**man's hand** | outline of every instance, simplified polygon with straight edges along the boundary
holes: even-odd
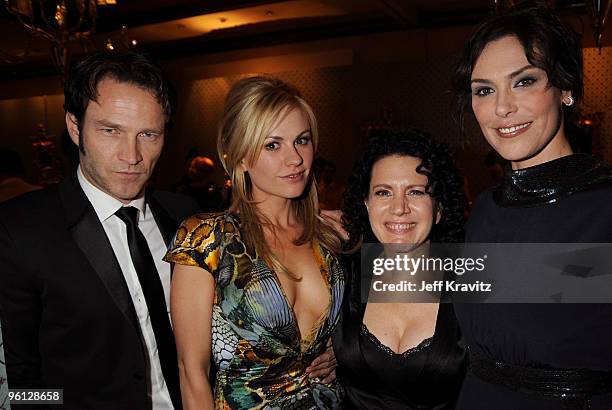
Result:
[[[312,379],[319,379],[324,384],[328,384],[336,379],[335,367],[336,369],[337,365],[330,338],[328,341],[326,351],[317,357],[306,370],[308,377]]]

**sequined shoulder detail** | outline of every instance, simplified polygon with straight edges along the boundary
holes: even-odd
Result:
[[[222,213],[207,213],[197,214],[185,220],[178,229],[173,240],[172,246],[164,258],[165,261],[184,265],[198,266],[203,268],[214,274],[218,267],[223,238],[227,235],[238,234],[239,230],[237,223],[230,212],[224,212]]]
[[[592,189],[608,184],[612,184],[612,168],[606,164],[586,154],[573,154],[527,168],[507,171],[503,183],[493,191],[493,198],[496,204],[503,207],[529,207],[552,203],[574,194]]]
[[[305,370],[315,357],[325,350],[327,341],[338,321],[345,285],[345,274],[335,255],[313,242],[314,256],[330,293],[329,305],[303,341],[300,337],[299,328],[293,312],[274,273],[262,258],[258,258],[255,252],[247,248],[242,239],[240,217],[227,212],[220,214],[204,214],[196,215],[184,221],[165,260],[172,262],[203,267],[215,277],[215,288],[211,327],[212,355],[217,371],[215,391],[215,409],[237,408],[244,409],[284,408],[309,409],[339,409],[339,397],[335,383],[328,385],[310,382]]]
[[[430,346],[433,340],[433,337],[429,337],[421,341],[419,344],[400,353],[395,352],[387,346],[382,343],[375,335],[370,332],[366,325],[362,323],[361,331],[362,335],[366,337],[381,350],[387,354],[392,357],[398,357],[405,358],[422,350]]]

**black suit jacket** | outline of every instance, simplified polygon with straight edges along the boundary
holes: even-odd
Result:
[[[151,409],[148,358],[133,304],[125,280],[106,234],[93,208],[78,183],[75,176],[52,188],[33,192],[0,205],[0,316],[2,323],[9,388],[64,388],[64,409]],[[172,193],[153,191],[147,193],[147,201],[165,240],[169,244],[181,220],[199,211],[196,203],[189,198]],[[174,406],[180,409],[180,393],[177,368],[176,377],[165,378]]]

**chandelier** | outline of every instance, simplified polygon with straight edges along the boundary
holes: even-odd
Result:
[[[7,9],[17,20],[22,26],[26,28],[30,35],[47,39],[51,44],[51,55],[53,63],[64,78],[69,65],[71,44],[78,43],[86,52],[94,47],[90,36],[95,32],[97,16],[97,6],[114,5],[117,0],[4,0]],[[26,56],[29,50],[25,50],[21,56]]]
[[[612,0],[592,0],[589,7],[591,16],[591,21],[593,32],[595,39],[595,45],[599,48],[599,52],[601,55],[602,42],[602,38],[604,29],[612,4]]]
[[[595,46],[599,49],[601,55],[602,39],[606,22],[612,8],[612,0],[588,0],[586,1],[570,1],[567,3],[576,5],[585,6],[590,16],[591,27],[595,42]],[[511,8],[522,1],[517,0],[493,0],[494,11],[499,12],[507,8]],[[557,3],[557,0],[546,0],[545,2],[549,7],[554,8]]]

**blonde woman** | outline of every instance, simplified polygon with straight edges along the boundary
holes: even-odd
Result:
[[[344,274],[333,252],[341,244],[334,231],[318,214],[316,189],[311,168],[318,139],[316,120],[312,110],[295,89],[277,79],[260,76],[239,80],[231,89],[227,98],[218,136],[218,153],[233,184],[233,200],[229,210],[220,214],[199,214],[185,221],[177,233],[173,248],[167,253],[166,260],[175,263],[171,296],[172,316],[178,351],[183,401],[186,408],[246,409],[275,408],[310,409],[338,408],[338,400],[334,383],[325,384],[317,378],[308,377],[307,367],[323,351],[337,321],[344,289]],[[215,381],[207,380],[212,360],[217,371]]]

